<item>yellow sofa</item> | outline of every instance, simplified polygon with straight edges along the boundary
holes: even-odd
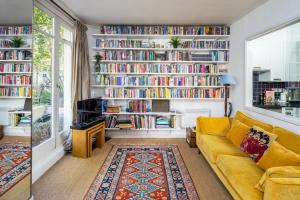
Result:
[[[265,181],[264,192],[262,192],[256,188],[257,185],[263,176],[265,171],[256,165],[254,161],[232,143],[226,136],[227,132],[232,124],[236,119],[250,127],[257,126],[275,134],[279,137],[275,140],[286,148],[291,150],[300,155],[300,136],[285,129],[278,127],[274,127],[271,125],[252,118],[246,114],[241,112],[237,112],[235,117],[231,120],[224,117],[213,117],[209,118],[201,117],[197,117],[196,129],[197,133],[196,140],[197,146],[218,177],[230,193],[234,199],[239,200],[300,200],[300,176],[293,177],[292,175],[287,176],[281,175],[283,176],[271,176]],[[300,175],[300,170],[299,166],[296,170]],[[269,168],[268,171],[274,168]]]

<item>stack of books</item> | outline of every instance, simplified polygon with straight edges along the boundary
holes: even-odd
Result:
[[[123,120],[118,120],[119,128],[132,128],[132,125],[131,120],[127,119]]]
[[[31,125],[31,116],[24,116],[20,118],[20,122],[19,122],[18,126],[26,127],[30,127]]]
[[[117,105],[108,105],[106,108],[106,112],[109,113],[117,113],[121,112],[121,107]]]
[[[170,121],[167,117],[163,116],[160,116],[156,118],[155,123],[155,127],[158,128],[170,128]]]

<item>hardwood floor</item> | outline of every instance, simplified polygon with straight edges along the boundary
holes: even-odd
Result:
[[[22,200],[29,199],[31,195],[31,190],[30,186],[31,180],[31,176],[29,173],[25,178],[20,181],[4,194],[0,197],[0,200]],[[31,137],[27,137],[9,136],[4,136],[4,137],[1,141],[0,139],[0,144],[3,143],[11,143],[22,142],[26,142],[30,143],[31,139]]]
[[[86,159],[74,158],[71,154],[67,154],[38,180],[33,185],[33,195],[35,200],[76,200],[82,199],[95,177],[103,162],[114,144],[177,144],[194,183],[201,200],[228,200],[232,198],[205,160],[198,152],[197,148],[192,149],[187,144],[184,139],[110,139],[102,149],[95,149],[91,158]]]

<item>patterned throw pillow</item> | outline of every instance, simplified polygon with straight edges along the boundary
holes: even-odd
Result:
[[[258,162],[259,160],[277,137],[277,135],[268,132],[256,126],[255,126],[250,129],[250,130],[245,137],[240,146],[240,149],[244,152],[248,154],[255,162]]]

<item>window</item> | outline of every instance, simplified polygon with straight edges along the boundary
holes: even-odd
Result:
[[[279,113],[293,118],[300,119],[300,22],[296,22],[285,27],[252,40],[247,41],[246,45],[247,67],[247,75],[248,80],[252,80],[252,85],[248,85],[246,89],[252,96],[248,96],[248,100],[247,105]]]
[[[32,145],[35,146],[50,138],[52,133],[52,93],[53,95],[52,84],[53,51],[54,37],[54,30],[53,32],[54,19],[47,14],[47,13],[36,7],[34,9],[34,27],[33,36],[34,40],[33,51],[33,98],[32,96],[33,104],[33,124]]]
[[[49,11],[38,8],[40,7],[34,7],[34,54],[33,63],[34,67],[33,86],[33,132],[32,136],[33,146],[36,146],[48,140],[53,139],[56,144],[56,139],[59,133],[66,131],[69,126],[71,121],[70,98],[70,86],[71,82],[70,80],[72,49],[72,29]]]

